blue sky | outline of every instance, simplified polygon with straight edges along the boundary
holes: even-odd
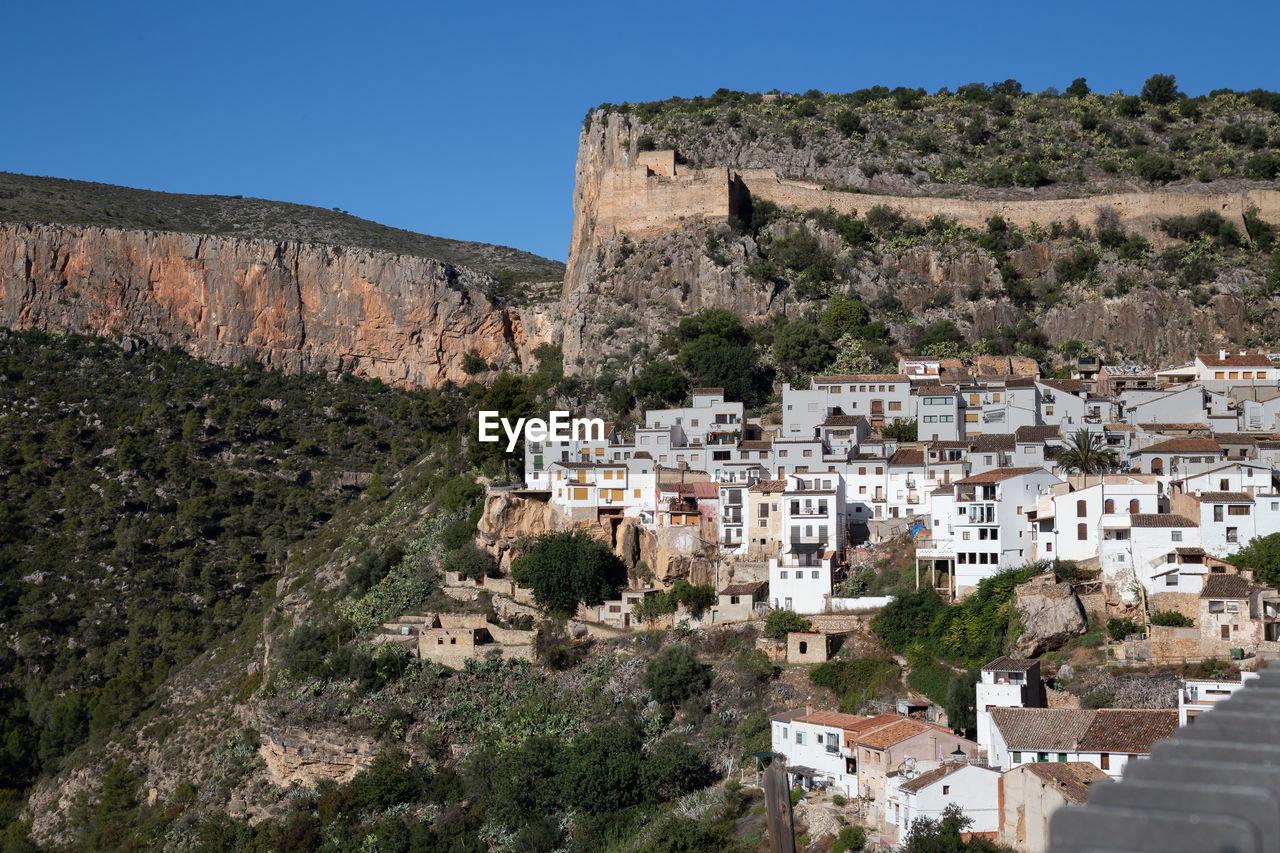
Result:
[[[1268,3],[679,3],[335,3],[170,3],[11,3],[5,14],[0,170],[91,180],[176,192],[239,194],[333,207],[392,225],[442,236],[502,243],[563,260],[569,239],[574,158],[582,117],[594,104],[710,94],[715,88],[848,91],[870,85],[939,87],[1015,78],[1034,91],[1085,76],[1094,90],[1136,92],[1153,72],[1175,73],[1183,90],[1195,95],[1216,88],[1280,88],[1275,38],[1280,28],[1280,4]]]

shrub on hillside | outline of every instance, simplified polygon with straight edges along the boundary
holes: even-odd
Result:
[[[773,610],[766,619],[764,630],[764,636],[776,639],[785,639],[788,633],[806,633],[812,631],[812,625],[810,621],[789,610]]]

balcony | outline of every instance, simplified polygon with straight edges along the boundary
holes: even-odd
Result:
[[[798,507],[792,506],[790,514],[793,516],[818,517],[826,517],[829,513],[828,507]]]
[[[808,535],[793,533],[790,537],[791,544],[817,545],[824,546],[828,540],[828,536],[824,533]]]

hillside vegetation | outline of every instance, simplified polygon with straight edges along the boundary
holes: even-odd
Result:
[[[749,93],[722,89],[710,96],[621,105],[603,104],[597,109],[629,113],[644,126],[641,148],[674,148],[689,166],[772,167],[785,176],[819,180],[830,188],[909,194],[942,194],[962,188],[965,195],[1016,197],[1019,190],[1038,190],[1037,195],[1069,195],[1228,179],[1270,183],[1280,174],[1280,93],[1262,90],[1239,92],[1223,89],[1196,98],[1183,95],[1172,75],[1156,74],[1147,81],[1140,94],[1093,92],[1082,77],[1059,91],[1027,92],[1015,79],[987,85],[974,83],[929,94],[922,89],[877,86],[841,95],[811,90],[803,94]]]
[[[251,238],[264,238],[366,248],[437,259],[516,280],[551,280],[563,277],[564,264],[509,247],[435,237],[395,228],[350,215],[341,210],[237,196],[205,195],[158,192],[114,185],[0,172],[0,221],[92,225],[126,229],[161,230]]]

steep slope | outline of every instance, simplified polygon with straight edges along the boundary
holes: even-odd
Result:
[[[468,355],[499,368],[526,364],[535,345],[518,311],[490,301],[495,282],[485,274],[436,260],[374,250],[289,241],[84,226],[5,224],[0,225],[0,324],[18,329],[135,335],[229,365],[253,360],[289,372],[347,373],[415,387],[436,386],[447,380],[466,381]]]
[[[345,246],[430,258],[475,269],[493,276],[542,281],[561,278],[565,267],[558,262],[504,246],[441,238],[398,229],[350,215],[343,211],[240,196],[199,195],[150,191],[114,185],[0,172],[0,222],[89,225],[128,230],[157,230]]]

